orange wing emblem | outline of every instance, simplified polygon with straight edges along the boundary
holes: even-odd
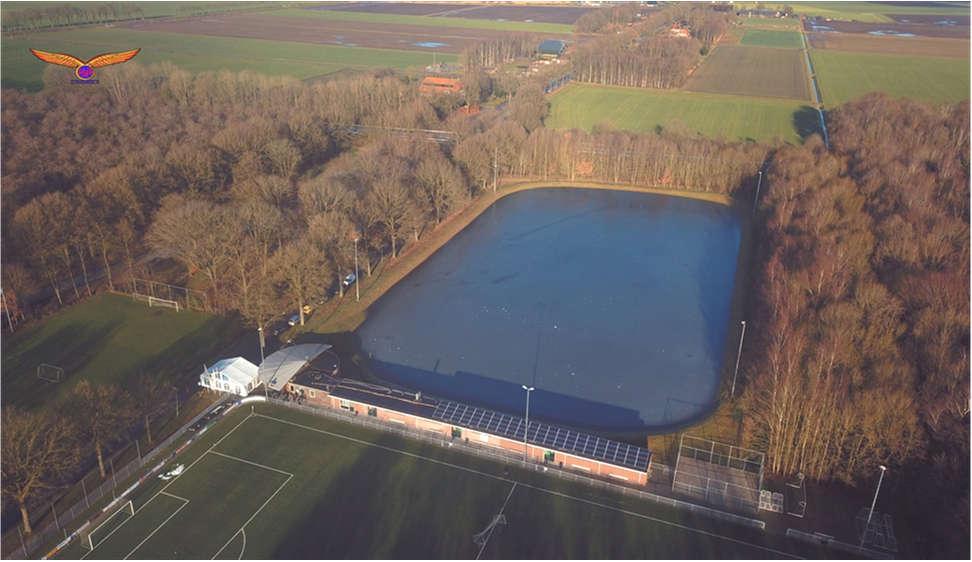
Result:
[[[125,62],[133,58],[139,53],[141,49],[136,49],[120,52],[99,54],[87,61],[83,61],[69,54],[47,52],[34,49],[30,49],[31,53],[43,62],[73,68],[77,77],[82,80],[91,80],[94,75],[94,68],[102,67]]]

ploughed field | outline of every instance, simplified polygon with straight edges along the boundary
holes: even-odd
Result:
[[[391,14],[411,15],[516,21],[526,21],[567,24],[572,24],[592,8],[564,5],[557,6],[503,5],[490,5],[434,3],[351,2],[328,4],[313,7],[314,10],[323,10]]]
[[[808,33],[807,35],[811,46],[816,49],[827,49],[841,51],[864,52],[903,55],[909,56],[914,55],[965,58],[969,57],[970,44],[968,39],[928,37],[909,37],[875,36],[866,34],[825,32],[827,33]]]
[[[718,204],[670,196],[585,189],[540,189],[510,195],[497,202],[372,306],[357,333],[376,373],[399,384],[432,394],[520,414],[523,407],[522,383],[538,388],[531,398],[531,416],[576,426],[617,430],[642,430],[691,421],[713,408],[719,387],[740,238],[739,220],[734,210]]]
[[[771,48],[745,45],[746,41],[756,30],[749,30],[743,37],[743,45],[720,45],[706,58],[685,84],[684,89],[691,91],[763,97],[775,97],[810,100],[809,84],[802,52],[797,49]],[[762,35],[758,39],[765,43],[789,44],[789,35]],[[761,32],[772,34],[788,34],[791,32]]]
[[[508,35],[508,32],[492,29],[480,29],[409,25],[392,25],[378,22],[333,20],[295,15],[243,14],[209,16],[184,20],[136,22],[127,25],[132,29],[197,35],[235,37],[276,41],[327,44],[339,46],[410,50],[419,50],[457,53],[476,43]]]

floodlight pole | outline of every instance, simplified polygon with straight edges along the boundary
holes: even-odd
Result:
[[[756,188],[754,199],[753,210],[754,215],[758,206],[758,200],[763,172],[761,169],[758,172],[758,182]]]
[[[526,411],[525,420],[524,445],[524,462],[528,462],[528,441],[527,441],[529,426],[529,415],[530,393],[535,390],[535,387],[528,387],[525,385],[520,385],[526,392]]]
[[[860,547],[863,548],[867,532],[874,510],[885,472],[887,467],[881,464],[879,467],[881,471],[879,479],[865,525],[861,535]]]
[[[358,262],[358,255],[357,248],[359,237],[356,236],[354,239],[354,248],[355,270],[355,282],[356,298],[356,302],[360,302],[360,286]]]
[[[259,344],[260,350],[261,364],[263,363],[265,358],[264,355],[265,338],[264,337],[263,327],[258,325]]]
[[[4,308],[8,322],[9,327],[11,332],[13,332],[14,328],[8,306],[6,300],[5,294],[4,294],[2,289],[0,289],[0,299],[2,299]]]
[[[742,329],[737,352],[737,358],[735,364],[734,373],[731,388],[731,393],[730,398],[733,398],[741,355],[746,329],[746,322],[741,320],[741,325]]]

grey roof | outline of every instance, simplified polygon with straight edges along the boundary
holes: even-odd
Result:
[[[559,55],[563,53],[566,48],[566,42],[562,40],[548,39],[541,42],[538,49],[541,54],[552,54]]]
[[[268,384],[269,388],[278,391],[284,387],[298,371],[319,355],[333,346],[326,344],[299,344],[292,346],[286,347],[266,357],[259,367],[259,380]]]

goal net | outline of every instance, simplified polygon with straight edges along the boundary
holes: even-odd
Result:
[[[37,366],[37,378],[49,382],[56,383],[61,381],[63,377],[63,368],[50,364],[42,363]]]
[[[99,546],[125,522],[133,517],[135,512],[133,502],[130,500],[125,503],[116,509],[106,511],[93,522],[90,530],[81,534],[81,543],[84,549],[91,551]]]

